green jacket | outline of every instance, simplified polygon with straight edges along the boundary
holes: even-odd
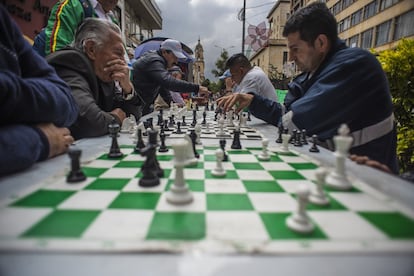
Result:
[[[89,0],[60,0],[53,6],[45,31],[46,38],[45,49],[46,56],[47,55],[67,46],[74,40],[75,32],[78,26],[85,18],[85,10],[92,9],[90,17],[98,17]],[[114,16],[111,20],[118,25],[118,23]],[[81,5],[87,5],[84,7]]]

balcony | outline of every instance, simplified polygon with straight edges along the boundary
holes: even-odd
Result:
[[[154,0],[125,0],[129,5],[132,9],[136,16],[141,27],[142,28],[147,30],[162,29],[162,22],[161,11],[157,5]]]

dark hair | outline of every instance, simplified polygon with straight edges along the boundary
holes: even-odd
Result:
[[[335,18],[331,12],[330,12],[325,3],[319,2],[314,2],[300,9],[290,16],[285,25],[283,32],[283,36],[285,37],[294,32],[299,32],[300,36],[300,39],[305,41],[310,44],[313,44],[319,34],[325,34],[329,40],[332,44],[336,41],[338,37],[337,28],[337,22]]]
[[[248,68],[252,67],[251,66],[250,62],[247,57],[243,54],[241,53],[237,53],[239,54],[235,54],[228,59],[225,67],[228,68],[238,65]]]

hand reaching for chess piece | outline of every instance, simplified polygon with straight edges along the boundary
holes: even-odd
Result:
[[[373,160],[371,160],[368,156],[364,156],[354,155],[354,154],[349,156],[350,159],[358,164],[362,164],[388,173],[392,173],[392,172],[388,166],[377,161]]]

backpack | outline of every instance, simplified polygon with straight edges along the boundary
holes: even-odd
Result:
[[[47,27],[45,27],[35,36],[34,41],[32,48],[40,55],[43,57],[47,56],[46,55],[45,50],[46,39],[45,28]],[[84,12],[84,18],[91,17],[93,16],[93,8],[88,2],[88,0],[78,0],[81,4],[83,8]]]

